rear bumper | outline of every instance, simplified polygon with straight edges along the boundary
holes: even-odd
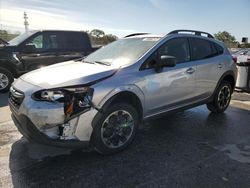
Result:
[[[52,139],[43,133],[39,131],[36,127],[27,116],[23,115],[17,115],[13,110],[12,112],[12,118],[16,126],[22,135],[30,141],[33,141],[37,143],[44,144],[52,146],[62,147],[73,148],[87,148],[89,145],[89,141],[68,140],[66,140]]]

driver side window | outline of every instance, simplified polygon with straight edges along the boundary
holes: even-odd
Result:
[[[158,51],[159,57],[163,55],[172,56],[174,56],[176,59],[176,63],[181,63],[186,62],[190,60],[189,46],[187,38],[175,38],[177,39],[173,39],[167,42],[162,46],[160,47]]]
[[[33,45],[37,48],[35,49],[42,49],[43,47],[43,35],[41,34],[39,35],[34,38],[29,42],[28,43],[29,45]]]
[[[147,69],[154,68],[155,63],[157,63],[162,55],[173,56],[176,58],[176,63],[183,63],[189,61],[190,61],[190,53],[188,39],[186,38],[175,38],[177,39],[172,39],[168,41],[160,47],[148,58],[144,64],[143,64],[141,69]]]
[[[60,43],[59,36],[57,33],[52,32],[50,33],[43,33],[36,36],[30,39],[26,44],[27,45],[34,45],[36,49],[40,52],[53,51],[58,49],[62,49],[62,44]]]

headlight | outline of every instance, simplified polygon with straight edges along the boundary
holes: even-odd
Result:
[[[64,109],[65,115],[70,116],[89,109],[92,105],[92,102],[91,102],[93,94],[93,89],[88,87],[83,87],[79,88],[79,87],[74,88],[70,87],[71,88],[65,88],[53,89],[43,90],[36,92],[32,95],[32,99],[39,101],[55,102],[64,103]]]
[[[61,90],[41,90],[43,91],[39,91],[33,94],[32,97],[35,100],[43,101],[54,102],[63,102],[64,100],[65,93]]]
[[[64,94],[63,92],[59,90],[60,91],[48,91],[44,90],[46,91],[42,91],[40,96],[41,98],[41,99],[49,101],[54,101],[52,102],[57,101],[61,101],[59,100],[64,98]]]
[[[87,99],[92,99],[93,91],[93,89],[88,87],[84,87],[80,88],[76,87],[77,88],[65,88],[55,89],[41,90],[33,94],[32,97],[35,100],[41,101],[56,102],[64,102],[68,100],[70,98],[76,98],[80,99],[84,101],[85,97],[89,98]]]

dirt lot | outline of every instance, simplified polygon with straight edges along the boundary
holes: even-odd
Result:
[[[27,142],[17,131],[10,118],[10,113],[7,104],[7,95],[0,94],[0,187],[96,187],[249,187],[250,181],[250,95],[244,94],[234,94],[233,99],[228,110],[224,114],[218,115],[212,114],[203,106],[190,110],[145,123],[143,127],[139,130],[135,140],[131,146],[126,150],[118,154],[111,156],[102,156],[94,152],[74,151],[50,147]]]

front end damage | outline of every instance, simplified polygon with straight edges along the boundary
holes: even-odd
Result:
[[[14,102],[19,100],[18,99],[20,91],[12,88],[10,92],[9,102],[15,124],[16,124],[20,132],[26,137],[39,142],[50,144],[56,143],[56,145],[61,145],[59,143],[74,142],[78,141],[85,142],[89,142],[92,132],[92,121],[98,110],[92,102],[94,90],[89,87],[79,87],[75,88],[71,87],[72,88],[61,88],[44,90],[40,90],[34,93],[29,97],[22,96],[23,98],[19,105]]]

